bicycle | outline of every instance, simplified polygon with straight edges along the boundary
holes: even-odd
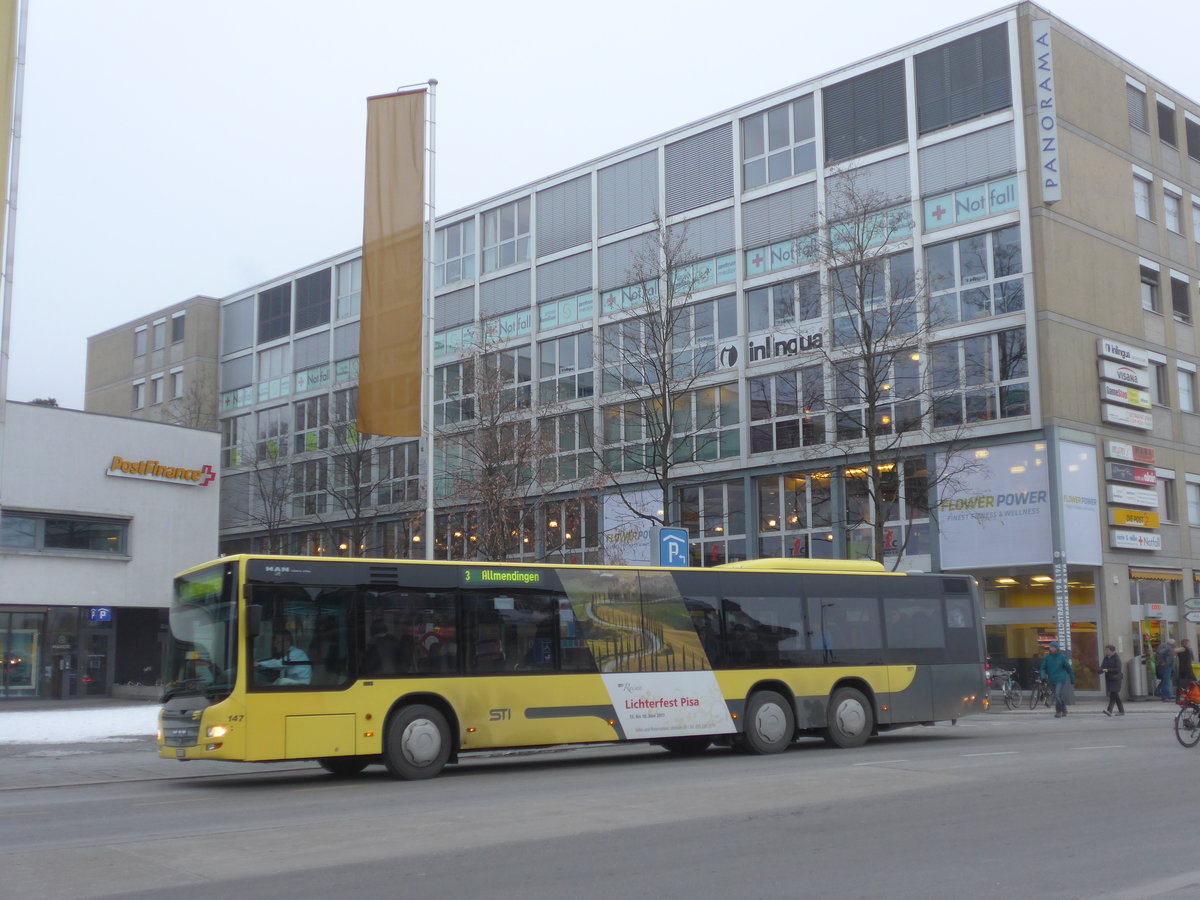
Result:
[[[1013,670],[1004,674],[1001,687],[1006,705],[1010,710],[1015,710],[1021,705],[1022,699],[1022,690]]]
[[[1177,697],[1176,702],[1181,708],[1175,718],[1174,727],[1176,738],[1183,747],[1190,748],[1196,746],[1200,741],[1200,689],[1194,682],[1188,690],[1184,691]]]
[[[1039,704],[1049,706],[1054,700],[1054,695],[1050,684],[1043,679],[1039,677],[1035,681],[1030,693],[1029,704],[1029,709],[1033,710],[1037,708]]]
[[[1017,680],[1015,671],[996,668],[989,671],[989,687],[1002,692],[1005,704],[1009,709],[1015,709],[1019,707],[1022,701],[1022,690]]]

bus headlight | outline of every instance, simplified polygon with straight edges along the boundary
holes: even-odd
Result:
[[[220,738],[226,736],[228,732],[228,727],[225,725],[216,725],[210,726],[206,729],[206,736],[209,738]]]

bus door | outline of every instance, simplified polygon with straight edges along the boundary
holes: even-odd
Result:
[[[941,599],[929,597],[885,597],[884,602],[884,617],[890,687],[890,721],[894,723],[933,721],[934,715],[932,672],[935,664],[945,659],[945,631],[942,625]]]

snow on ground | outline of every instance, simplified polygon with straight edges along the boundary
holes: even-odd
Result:
[[[74,708],[55,710],[0,711],[0,744],[66,743],[79,742],[109,742],[127,740],[132,736],[151,736],[155,734],[159,709],[158,705],[143,704],[124,707],[112,706],[94,709]]]

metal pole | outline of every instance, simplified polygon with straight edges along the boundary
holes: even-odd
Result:
[[[22,122],[23,88],[25,64],[28,0],[21,0],[18,10],[16,58],[15,62],[12,128],[10,138],[10,156],[8,178],[7,220],[4,235],[5,250],[4,259],[2,306],[0,313],[0,424],[4,423],[10,353],[11,312],[12,299],[18,183]]]

